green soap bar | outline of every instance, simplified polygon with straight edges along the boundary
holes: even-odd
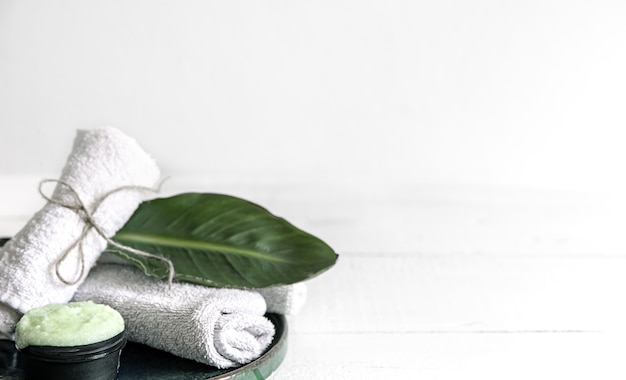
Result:
[[[16,346],[21,349],[30,345],[37,346],[48,346],[67,347],[97,343],[111,338],[124,331],[124,320],[118,312],[109,306],[86,301],[87,302],[74,302],[66,304],[52,304],[30,310],[17,322],[15,337]]]

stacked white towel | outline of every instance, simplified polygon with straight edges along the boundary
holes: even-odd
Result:
[[[234,289],[212,288],[186,283],[174,282],[170,289],[166,282],[146,275],[135,267],[115,264],[98,264],[90,273],[75,295],[74,301],[91,301],[108,305],[120,312],[125,321],[128,339],[189,359],[221,368],[227,368],[247,363],[259,357],[272,341],[275,331],[273,324],[265,317],[266,307],[264,299],[256,292]]]
[[[262,288],[255,288],[247,289],[259,293],[265,300],[267,307],[267,312],[291,316],[298,314],[305,304],[307,297],[307,286],[303,281],[299,283]],[[104,252],[98,261],[99,264],[109,264],[132,265],[129,261],[121,258],[109,252]],[[203,297],[204,287],[195,288],[195,297]]]
[[[66,259],[62,261],[57,275],[55,265],[67,249],[72,246],[82,233],[86,223],[76,211],[49,201],[0,251],[0,331],[7,335],[12,335],[18,318],[29,309],[52,303],[62,303],[70,301],[76,290],[107,244],[104,238],[91,228],[82,243],[83,264],[80,259],[78,246],[69,251]],[[111,238],[118,229],[122,227],[140,203],[152,194],[137,190],[125,190],[106,196],[111,191],[126,186],[154,187],[160,176],[160,172],[154,160],[131,138],[111,126],[85,131],[78,131],[73,147],[59,180],[71,186],[107,236]],[[59,184],[52,195],[53,199],[76,204],[73,194],[67,186]],[[70,280],[68,284],[60,279]]]

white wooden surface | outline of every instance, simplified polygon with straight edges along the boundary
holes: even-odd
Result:
[[[257,202],[328,242],[341,255],[336,267],[309,282],[309,299],[300,314],[289,318],[289,345],[287,357],[272,379],[367,379],[390,378],[421,379],[505,379],[592,378],[613,379],[626,377],[626,367],[622,365],[626,349],[624,291],[626,287],[626,208],[619,198],[554,191],[463,186],[365,183],[221,183],[173,178],[165,185],[164,194],[191,191],[224,192]],[[1,177],[0,194],[0,235],[11,235],[43,204],[35,189],[38,177]]]

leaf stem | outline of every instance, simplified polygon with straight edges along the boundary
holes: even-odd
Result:
[[[277,262],[292,263],[292,261],[274,255],[261,253],[258,251],[221,244],[211,242],[186,239],[178,237],[161,235],[155,235],[143,233],[136,233],[119,231],[114,237],[114,240],[118,240],[130,243],[151,244],[178,248],[199,250],[214,251],[236,254]]]

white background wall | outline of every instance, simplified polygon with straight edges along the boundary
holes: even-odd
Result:
[[[76,129],[113,124],[138,140],[158,160],[165,174],[270,181],[277,178],[324,180],[364,178],[453,183],[495,184],[598,189],[626,189],[624,172],[626,125],[626,2],[619,0],[441,1],[303,0],[241,1],[72,0],[68,1],[1,0],[0,10],[0,175],[57,175],[68,155]]]

